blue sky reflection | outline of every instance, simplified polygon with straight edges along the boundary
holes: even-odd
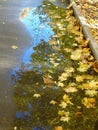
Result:
[[[52,29],[49,24],[50,20],[47,16],[48,15],[44,13],[42,8],[33,8],[33,9],[29,11],[27,15],[22,19],[23,23],[27,26],[27,28],[32,36],[33,47],[34,46],[35,46],[39,44],[39,42],[40,44],[42,40],[46,42],[48,42],[50,39],[53,34],[54,36],[54,33]]]

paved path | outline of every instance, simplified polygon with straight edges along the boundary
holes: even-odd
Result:
[[[22,57],[21,57],[24,52],[27,48],[31,46],[32,42],[31,36],[30,35],[26,29],[25,25],[19,20],[19,15],[22,9],[28,7],[34,7],[40,5],[43,0],[0,0],[0,130],[9,130],[8,126],[10,126],[13,120],[12,119],[14,110],[13,97],[13,90],[10,85],[10,77],[8,74],[10,70],[18,65],[21,60]],[[19,47],[15,50],[10,47],[14,45]]]

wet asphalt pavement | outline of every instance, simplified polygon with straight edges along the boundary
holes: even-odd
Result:
[[[0,130],[9,130],[9,128],[11,125],[13,121],[13,115],[15,107],[14,108],[13,93],[13,89],[10,83],[10,73],[12,70],[12,69],[17,67],[20,63],[24,57],[23,56],[23,55],[28,48],[31,47],[32,43],[32,39],[29,33],[24,24],[20,21],[19,16],[22,10],[23,9],[29,7],[35,7],[39,5],[40,5],[43,0],[4,0],[0,0]],[[19,47],[16,49],[12,49],[12,47],[13,45]]]

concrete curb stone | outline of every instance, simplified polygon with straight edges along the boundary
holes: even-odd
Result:
[[[83,33],[85,38],[90,40],[90,44],[89,45],[94,56],[97,61],[98,61],[98,45],[95,40],[94,37],[93,37],[91,32],[89,26],[87,26],[87,23],[85,21],[85,17],[83,17],[83,16],[80,11],[80,10],[74,1],[75,0],[70,0],[70,3],[72,3],[72,9],[73,7],[75,17],[77,18],[83,30]]]

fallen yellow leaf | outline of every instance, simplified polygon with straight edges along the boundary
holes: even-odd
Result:
[[[11,48],[14,49],[18,49],[18,46],[12,45]]]
[[[62,130],[64,129],[60,126],[57,126],[57,128],[56,126],[54,130]]]

